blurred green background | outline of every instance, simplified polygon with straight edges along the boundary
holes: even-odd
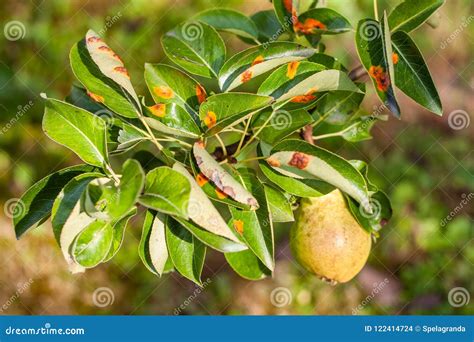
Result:
[[[394,209],[394,218],[382,231],[367,265],[357,278],[349,283],[333,287],[304,272],[292,260],[288,245],[288,227],[276,227],[277,251],[277,266],[274,278],[252,283],[240,278],[227,266],[221,254],[209,252],[202,279],[210,278],[202,291],[177,274],[169,274],[160,279],[148,272],[140,262],[137,254],[141,217],[137,217],[127,231],[124,245],[116,258],[104,265],[80,275],[69,275],[48,223],[16,242],[8,214],[8,205],[34,182],[52,171],[79,162],[72,153],[47,139],[40,126],[43,109],[39,94],[45,91],[50,97],[65,98],[74,79],[68,63],[69,48],[91,28],[104,32],[106,40],[125,62],[138,93],[145,94],[146,90],[142,76],[144,63],[164,61],[159,37],[170,28],[201,10],[219,6],[232,7],[250,15],[256,11],[272,7],[266,0],[228,1],[196,0],[107,0],[101,1],[0,1],[0,21],[5,32],[7,23],[18,21],[25,27],[18,40],[7,40],[4,33],[0,39],[0,314],[350,314],[474,314],[474,294],[474,161],[473,84],[473,13],[471,0],[447,1],[430,23],[437,29],[425,24],[413,34],[429,66],[443,102],[444,114],[441,118],[427,112],[400,93],[399,98],[403,113],[401,122],[395,119],[380,123],[373,129],[374,139],[354,146],[335,140],[328,143],[347,158],[369,160],[375,183],[390,195]],[[325,38],[327,53],[338,56],[349,69],[358,65],[352,33]],[[341,12],[355,25],[360,18],[373,15],[371,1],[328,0],[327,5]],[[226,35],[225,40],[232,52],[247,47],[243,42]],[[370,112],[378,103],[371,88],[364,102],[364,108]],[[460,113],[467,120],[462,129],[453,129],[449,123]],[[399,1],[379,1],[379,8],[390,11]],[[451,221],[444,219],[451,214]]]

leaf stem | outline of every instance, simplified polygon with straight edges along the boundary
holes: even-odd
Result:
[[[377,0],[373,0],[374,14],[375,20],[378,21],[379,21],[378,11],[378,7]]]
[[[260,157],[254,157],[246,159],[239,161],[239,163],[241,163],[257,160],[265,159],[268,157],[262,156]]]
[[[219,135],[220,134],[215,134],[215,136],[219,143],[223,151],[224,157],[226,157],[228,155],[226,147],[223,141]]]
[[[115,183],[115,185],[119,185],[120,181],[119,177],[117,175],[109,164],[107,163],[105,166],[107,171],[109,172]]]
[[[139,118],[142,123],[145,127],[152,141],[155,145],[160,151],[164,148],[163,147],[157,140],[148,124],[144,119],[143,115],[141,114],[139,114]]]
[[[244,131],[241,138],[236,151],[234,155],[235,156],[239,153],[241,149],[246,136],[248,131],[248,129],[250,125],[251,118],[250,116],[247,120]]]
[[[275,112],[272,112],[270,116],[267,119],[262,126],[259,127],[259,128],[250,138],[245,144],[242,148],[242,149],[249,145],[260,133],[268,124],[272,118]]]

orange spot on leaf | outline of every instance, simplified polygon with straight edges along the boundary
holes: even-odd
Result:
[[[317,98],[317,96],[313,94],[317,91],[317,88],[311,88],[303,95],[294,96],[290,102],[295,103],[307,103],[312,101]]]
[[[286,74],[289,79],[293,79],[295,77],[298,67],[300,63],[301,62],[295,61],[293,61],[289,63],[287,67],[287,72]]]
[[[101,51],[103,51],[110,52],[111,50],[108,46],[104,45],[102,47],[101,45],[98,49]]]
[[[303,23],[299,21],[294,22],[294,30],[303,34],[310,34],[314,33],[315,30],[326,30],[327,28],[325,24],[313,18],[307,18]]]
[[[89,43],[100,42],[104,41],[99,37],[95,36],[92,36],[88,38],[87,41]]]
[[[309,162],[309,156],[303,153],[299,152],[295,152],[292,157],[288,164],[291,166],[298,167],[296,168],[302,169],[306,168]]]
[[[171,88],[170,88],[166,86],[157,86],[153,88],[154,93],[159,97],[165,99],[169,99],[174,97],[174,93]]]
[[[224,199],[228,197],[227,194],[220,190],[221,189],[216,188],[215,191],[216,194],[219,199]]]
[[[389,86],[390,86],[390,79],[387,73],[385,72],[383,67],[379,66],[371,66],[368,71],[369,75],[376,81],[377,87],[378,90],[383,92],[387,91]]]
[[[162,103],[158,103],[150,107],[149,108],[152,114],[158,117],[164,117],[166,113],[166,105]]]
[[[196,181],[199,186],[201,187],[205,185],[208,181],[208,179],[201,173],[199,173],[196,177]]]
[[[88,91],[87,90],[87,95],[92,98],[95,102],[103,103],[104,101],[104,97],[101,96]]]
[[[199,104],[200,104],[206,100],[206,97],[207,95],[205,90],[201,85],[197,84],[196,87],[196,94]]]
[[[263,62],[264,61],[264,57],[261,55],[260,55],[256,57],[252,63],[251,66],[253,66]]]
[[[212,128],[216,123],[217,122],[217,118],[215,113],[211,111],[208,111],[205,118],[203,119],[204,123],[208,128]]]
[[[249,81],[252,77],[252,70],[248,69],[241,75],[241,81],[244,83]]]
[[[399,57],[397,53],[392,53],[392,60],[394,65],[396,65],[398,63],[399,59]]]
[[[122,74],[128,78],[130,78],[128,72],[126,68],[122,66],[118,66],[114,68],[114,72],[115,71]]]
[[[269,159],[268,157],[266,161],[268,162],[268,164],[274,167],[280,167],[281,164],[279,160],[275,159],[274,159],[270,157]]]
[[[236,231],[241,235],[243,234],[244,228],[244,222],[241,220],[234,220],[233,222],[233,226]]]

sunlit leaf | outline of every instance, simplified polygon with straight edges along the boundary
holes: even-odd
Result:
[[[440,7],[444,4],[445,0],[405,0],[395,7],[388,17],[388,21],[391,29],[393,32],[398,31],[410,32],[418,27],[422,24]]]

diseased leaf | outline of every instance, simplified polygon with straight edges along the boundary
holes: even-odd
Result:
[[[103,41],[99,35],[92,30],[89,30],[86,35],[85,40],[87,49],[93,61],[104,75],[115,82],[128,93],[135,102],[135,106],[139,106],[139,102],[138,97],[130,81],[130,77],[120,57]]]
[[[359,171],[348,162],[334,153],[313,145],[301,140],[287,140],[276,145],[272,151],[273,154],[266,161],[275,169],[280,172],[287,173],[299,178],[318,178],[338,188],[352,197],[367,208],[369,201],[369,195],[366,181]]]
[[[293,211],[290,203],[287,197],[280,191],[268,185],[264,185],[265,192],[267,201],[269,205],[269,209],[271,214],[271,218],[273,222],[290,222],[294,221]]]
[[[266,44],[247,49],[235,55],[226,61],[219,74],[219,85],[222,91],[229,91],[233,89],[255,77],[286,63],[293,61],[297,61],[311,56],[316,50],[304,47],[296,43],[284,42],[271,42]]]
[[[229,32],[250,39],[257,40],[258,36],[258,32],[257,28],[252,20],[240,12],[234,10],[223,8],[215,8],[198,13],[193,19],[206,23],[212,26],[217,30]]]
[[[405,0],[392,10],[388,18],[389,24],[393,32],[400,31],[409,32],[415,29],[425,22],[436,10],[444,4],[444,0]]]
[[[25,192],[16,205],[14,212],[19,214],[13,216],[13,222],[17,239],[30,229],[36,227],[49,217],[55,199],[67,183],[72,179],[80,174],[93,171],[94,167],[87,165],[77,165],[57,171],[45,177],[33,185]]]
[[[241,210],[233,207],[229,207],[232,217],[230,224],[246,243],[253,252],[264,264],[269,270],[274,270],[274,253],[273,226],[270,217],[269,206],[266,197],[263,185],[253,174],[253,170],[243,169],[238,169],[244,183],[247,188],[255,197],[258,201],[260,205],[258,209],[253,211],[249,211]]]
[[[180,274],[197,284],[201,286],[201,275],[206,253],[206,246],[203,244],[186,229],[181,226],[178,222],[170,218],[168,218],[166,222],[166,241],[170,257],[175,267]]]
[[[227,261],[234,271],[240,276],[246,279],[251,280],[258,280],[263,279],[267,276],[271,275],[271,271],[259,260],[251,250],[248,250],[235,253],[225,253],[225,257]]]
[[[306,36],[326,34],[337,34],[347,32],[353,29],[352,27],[346,18],[334,10],[327,8],[314,8],[299,15],[295,21],[293,18],[293,28],[295,32]]]
[[[168,249],[166,244],[165,231],[164,217],[152,210],[147,210],[143,225],[141,238],[139,246],[139,255],[142,261],[149,271],[160,276],[168,270],[166,266],[169,260]]]
[[[193,153],[200,171],[205,177],[213,182],[221,191],[235,200],[246,205],[249,205],[251,209],[255,210],[260,206],[255,197],[227,172],[219,164],[205,149],[202,142],[196,142],[193,147]]]
[[[412,39],[404,31],[399,31],[394,33],[392,37],[393,53],[393,58],[395,74],[396,86],[412,99],[427,109],[438,115],[442,115],[442,107],[440,99],[435,86],[432,80],[430,73],[421,53]]]
[[[42,124],[44,132],[53,140],[62,145],[67,147],[73,151],[85,162],[93,166],[103,167],[107,161],[106,134],[106,123],[99,117],[82,109],[61,101],[53,99],[46,99],[46,108]]]
[[[390,35],[385,14],[382,25],[373,19],[364,19],[359,22],[356,35],[356,44],[358,53],[363,66],[367,71],[372,80],[377,93],[384,105],[398,118],[400,117],[400,110],[395,97],[394,86],[394,77]]]
[[[108,222],[99,220],[96,219],[88,225],[77,235],[71,248],[71,254],[73,255],[75,262],[84,267],[89,268],[95,267],[106,258],[112,245],[114,234],[112,225]]]
[[[328,69],[333,69],[337,70],[346,71],[348,70],[334,57],[323,53],[316,53],[307,59],[309,60],[307,61],[311,62],[325,66]]]
[[[164,51],[169,59],[190,73],[210,78],[217,76],[225,60],[226,52],[224,43],[219,35],[213,27],[203,22],[191,20],[178,26],[164,35],[161,40]]]
[[[187,178],[178,172],[168,167],[164,166],[162,167],[158,167],[152,170],[146,175],[144,192],[139,199],[139,203],[151,209],[159,211],[167,214],[180,216],[186,219],[188,218],[188,210],[187,206],[189,202],[191,187]]]
[[[206,135],[211,135],[216,133],[230,125],[234,124],[245,117],[249,114],[257,111],[271,104],[273,100],[271,97],[248,93],[223,93],[210,96],[201,106],[199,111],[203,126],[207,128]]]
[[[181,163],[175,163],[172,168],[188,179],[191,187],[190,195],[187,210],[189,218],[190,219],[199,226],[210,232],[228,239],[235,242],[239,241],[229,228],[226,223],[217,210],[190,173],[186,169]]]

